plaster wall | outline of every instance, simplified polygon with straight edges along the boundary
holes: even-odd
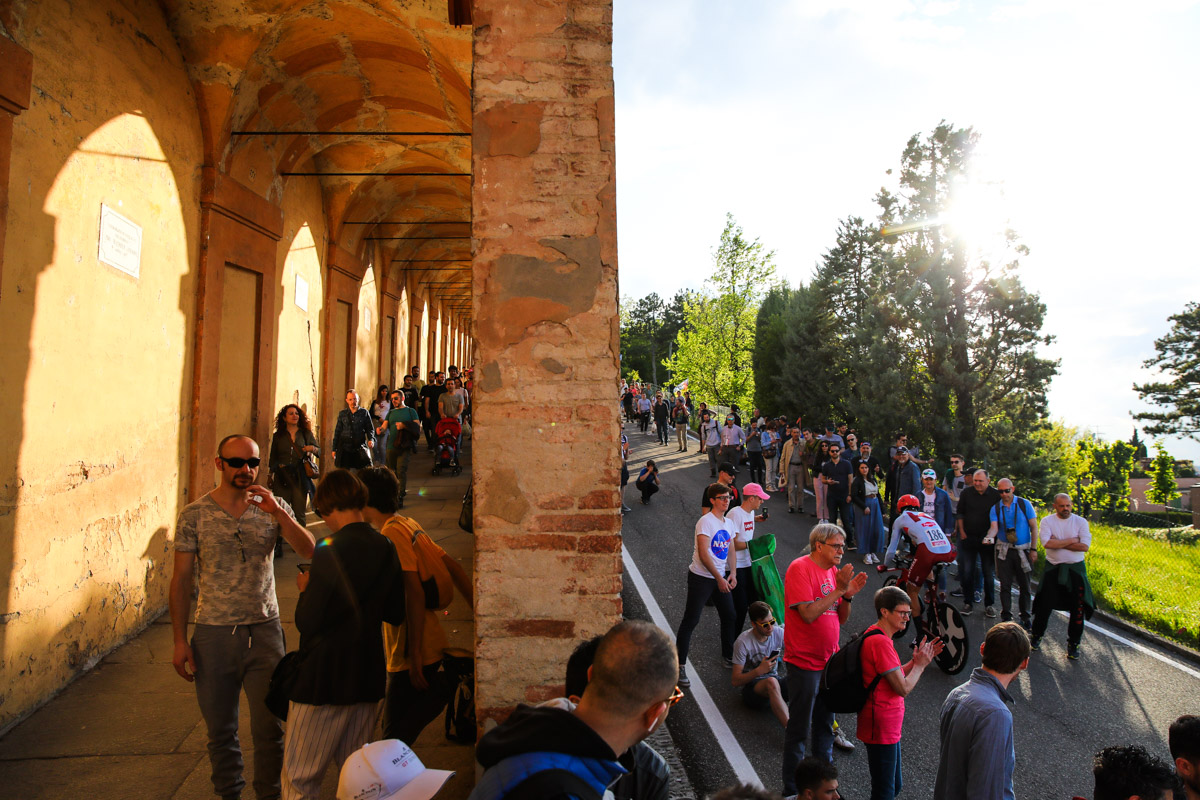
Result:
[[[195,103],[178,50],[156,2],[136,0],[118,4],[47,1],[20,5],[7,20],[9,32],[32,56],[33,90],[29,109],[14,119],[0,311],[0,464],[0,730],[27,712],[94,659],[121,642],[165,606],[169,569],[169,534],[182,500],[187,433],[181,423],[190,395],[192,336],[195,319],[193,266],[198,252],[201,141]],[[101,203],[142,227],[140,273],[136,278],[97,260]]]
[[[259,273],[226,264],[224,270],[219,336],[220,344],[217,376],[218,384],[215,410],[216,429],[221,437],[235,433],[253,436],[255,392],[258,378],[258,366],[256,362],[261,277]],[[214,484],[219,482],[219,474],[214,466],[211,473]],[[265,449],[266,442],[259,442],[261,448]]]
[[[359,290],[357,329],[355,333],[355,347],[354,386],[360,393],[362,405],[369,408],[374,399],[380,382],[378,372],[380,339],[379,335],[380,323],[378,287],[373,268],[368,267]]]
[[[284,243],[291,243],[279,249],[280,263],[277,273],[280,277],[277,305],[278,349],[276,360],[275,397],[271,413],[276,414],[285,404],[294,403],[303,408],[315,429],[320,419],[318,386],[320,357],[323,338],[321,322],[325,294],[323,289],[324,259],[328,249],[320,185],[316,178],[297,178],[288,180],[283,198]],[[307,312],[296,304],[297,276],[307,282]]]

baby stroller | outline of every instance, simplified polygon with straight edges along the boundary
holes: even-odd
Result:
[[[462,432],[461,425],[455,417],[444,417],[435,425],[435,459],[433,469],[433,474],[440,475],[443,469],[450,469],[452,475],[458,475],[462,472],[458,459],[458,450],[460,437]]]

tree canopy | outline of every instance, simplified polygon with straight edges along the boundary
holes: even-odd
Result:
[[[1200,441],[1200,302],[1191,302],[1179,313],[1168,317],[1173,326],[1167,335],[1155,341],[1156,356],[1145,361],[1145,367],[1160,369],[1170,379],[1133,386],[1141,399],[1159,407],[1163,410],[1133,414],[1136,420],[1151,422],[1143,428],[1147,434],[1184,436]]]

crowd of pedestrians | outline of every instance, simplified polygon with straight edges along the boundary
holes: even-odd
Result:
[[[841,424],[812,428],[782,418],[766,420],[756,408],[744,424],[736,407],[721,415],[702,403],[689,421],[713,481],[704,491],[686,575],[686,603],[676,634],[680,687],[691,685],[687,663],[697,625],[707,605],[715,607],[720,621],[718,651],[745,706],[769,710],[783,729],[781,792],[786,797],[838,797],[836,770],[809,782],[813,764],[831,764],[835,742],[846,742],[818,689],[827,664],[843,642],[842,628],[868,577],[851,563],[890,566],[903,546],[912,554],[899,585],[880,589],[873,598],[877,621],[860,634],[861,679],[869,694],[857,716],[856,737],[866,750],[872,800],[890,800],[900,794],[904,700],[946,645],[920,619],[925,581],[947,600],[947,573],[935,565],[956,562],[958,582],[949,594],[959,597],[963,616],[982,604],[984,617],[1001,619],[988,630],[980,649],[982,665],[943,701],[935,798],[1012,798],[1016,763],[1008,687],[1040,648],[1052,610],[1068,611],[1067,658],[1077,661],[1085,622],[1095,608],[1084,561],[1092,539],[1087,521],[1074,513],[1070,495],[1057,495],[1052,513],[1042,517],[1008,477],[993,482],[986,470],[969,467],[963,454],[951,453],[948,469],[940,476],[918,446],[900,432],[879,458],[872,444]],[[757,597],[748,551],[763,504],[775,490],[782,493],[789,513],[816,517],[807,552],[785,568],[783,620]],[[1175,780],[1188,784],[1188,800],[1198,800],[1194,746],[1171,744],[1177,770],[1158,784],[1121,782],[1112,790],[1109,775],[1125,770],[1137,773],[1154,760],[1138,748],[1112,748],[1096,756],[1097,797],[1168,797]],[[777,797],[760,789],[733,786],[715,797]],[[915,631],[910,657],[902,658],[895,642],[906,631]],[[1047,562],[1036,596],[1031,579],[1041,548]],[[735,475],[745,463],[750,481],[739,489]],[[1177,725],[1195,735],[1196,723],[1186,716]],[[993,579],[1001,584],[998,604]]]

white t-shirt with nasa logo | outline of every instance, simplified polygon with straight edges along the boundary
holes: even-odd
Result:
[[[696,524],[692,560],[688,570],[697,575],[713,579],[713,575],[706,567],[700,557],[701,536],[708,537],[707,546],[714,565],[722,575],[728,574],[736,562],[728,563],[730,554],[734,549],[733,541],[734,537],[732,521],[728,517],[721,519],[711,512],[702,517]]]
[[[748,542],[754,537],[755,527],[755,518],[754,514],[740,507],[730,508],[727,514],[726,519],[735,538],[744,542]],[[751,557],[749,549],[736,550],[736,567],[741,568],[751,566]]]

